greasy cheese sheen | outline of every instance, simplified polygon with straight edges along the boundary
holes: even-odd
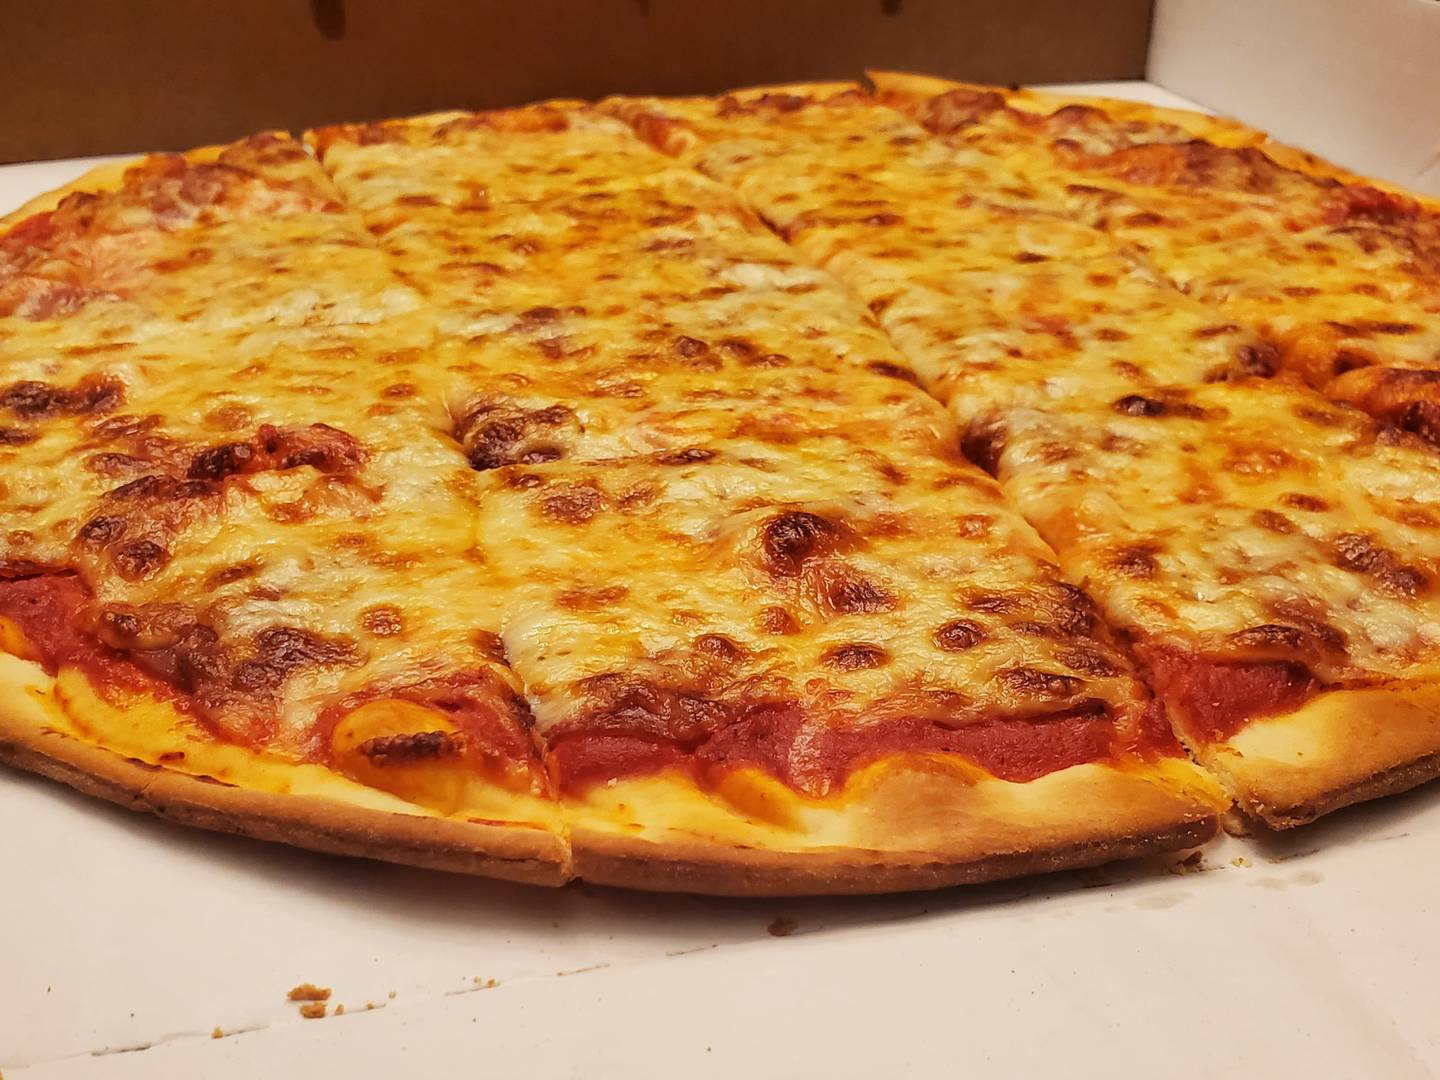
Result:
[[[1139,123],[1116,105],[1058,107],[1061,101],[926,80],[922,86],[904,76],[880,79],[880,88],[934,130],[942,133],[970,171],[998,164],[1031,187],[1047,205],[1059,207],[1109,235],[1194,298],[1242,326],[1261,332],[1280,347],[1286,365],[1308,383],[1436,442],[1440,438],[1432,376],[1440,364],[1440,207],[1402,194],[1382,191],[1317,160],[1260,138],[1235,140],[1225,128],[1189,132],[1155,119]],[[1347,378],[1355,368],[1374,365],[1376,372]]]
[[[983,475],[957,459],[957,433],[934,402],[906,381],[910,367],[831,279],[800,262],[723,188],[647,150],[621,123],[587,110],[562,108],[325,130],[310,136],[338,188],[429,301],[441,338],[430,378],[457,417],[478,478],[476,541],[500,590],[505,653],[526,686],[542,732],[601,708],[606,677],[724,701],[795,700],[834,723],[883,722],[886,708],[945,708],[959,716],[1023,714],[1093,698],[1121,704],[1135,691],[1113,649],[1062,625],[1072,591],[1057,578],[1048,552]],[[778,537],[789,527],[828,529],[811,550],[777,557]],[[974,643],[941,645],[944,627],[973,613]],[[1077,680],[1020,690],[1018,668]]]
[[[455,695],[472,692],[521,735],[505,752],[525,757],[526,706],[544,733],[603,706],[607,676],[740,705],[760,695],[799,702],[821,723],[881,725],[898,712],[935,714],[953,723],[1109,706],[1117,748],[1133,743],[1144,693],[1036,535],[985,476],[958,457],[958,432],[878,326],[830,277],[798,259],[724,188],[651,151],[620,122],[587,110],[553,108],[316,133],[323,170],[282,138],[143,162],[1,235],[6,303],[0,417],[0,559],[20,572],[74,570],[93,593],[82,626],[195,691],[220,729],[289,761],[373,749],[349,774],[435,808],[465,802],[441,776],[382,766],[387,735],[451,734]]]
[[[1246,378],[1266,373],[1266,346],[1190,278],[1184,296],[1157,248],[1130,243],[1115,199],[1102,199],[1107,219],[1062,220],[1094,192],[1070,190],[1032,133],[1017,141],[961,129],[953,141],[935,140],[899,115],[854,92],[809,100],[781,91],[717,100],[620,99],[607,105],[654,142],[731,185],[798,247],[863,296],[911,363],[971,435],[966,446],[994,466],[1007,492],[1057,552],[1066,571],[1095,593],[1112,625],[1142,642],[1223,659],[1299,660],[1325,681],[1424,674],[1440,661],[1440,466],[1426,449],[1300,387]],[[1191,254],[1175,233],[1173,258],[1216,269],[1209,288],[1245,282],[1252,247],[1216,245]],[[1102,125],[1090,135],[1130,143],[1186,137],[1179,129],[1107,131]]]

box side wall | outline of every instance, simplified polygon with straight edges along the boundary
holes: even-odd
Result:
[[[0,39],[7,43],[0,71],[0,161],[18,161],[157,148],[177,148],[234,138],[264,127],[296,128],[348,119],[369,119],[451,107],[484,108],[555,96],[593,97],[617,92],[702,93],[764,82],[857,77],[866,66],[919,70],[1003,83],[1138,78],[1144,73],[1151,0],[1110,0],[1099,6],[1063,0],[726,0],[409,0],[256,0],[221,6],[205,0],[136,0],[121,5],[77,2],[0,4]]]
[[[1275,138],[1311,149],[1350,169],[1433,193],[1440,193],[1440,1],[1419,0],[1158,0],[1147,77],[1166,89],[1268,130]]]

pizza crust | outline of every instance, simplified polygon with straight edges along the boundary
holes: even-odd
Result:
[[[1215,835],[1225,800],[1210,780],[1188,762],[1172,759],[1146,766],[1081,765],[1021,785],[998,781],[961,762],[922,756],[881,762],[857,774],[843,791],[826,800],[807,800],[759,774],[711,796],[682,773],[613,783],[564,803],[553,824],[498,823],[441,816],[417,806],[408,812],[347,802],[348,779],[335,777],[335,797],[251,788],[146,761],[76,734],[38,665],[0,654],[0,760],[66,784],[84,793],[179,823],[327,852],[537,884],[560,885],[574,878],[631,888],[731,895],[860,894],[941,887],[1076,867],[1201,844]],[[380,804],[394,797],[374,792]]]
[[[569,880],[569,851],[561,833],[537,824],[485,823],[437,816],[417,807],[410,813],[358,805],[318,795],[248,789],[213,777],[188,773],[117,752],[66,732],[68,721],[45,684],[52,681],[34,664],[0,653],[0,761],[55,779],[81,792],[183,824],[331,853],[554,886]],[[336,777],[337,796],[350,783]]]
[[[1203,761],[1225,781],[1243,810],[1273,828],[1291,828],[1348,805],[1409,789],[1440,775],[1440,683],[1412,683],[1322,693],[1291,714],[1253,720],[1224,744],[1198,750]]]
[[[1001,781],[941,756],[914,756],[880,762],[856,774],[841,792],[820,801],[789,795],[790,807],[749,803],[750,814],[697,790],[686,778],[677,775],[618,781],[566,806],[576,875],[593,882],[641,889],[739,895],[861,894],[934,888],[1093,865],[1117,859],[1196,846],[1215,836],[1226,799],[1209,778],[1188,762],[1175,759],[1127,768],[1102,763],[1074,766],[1023,784]]]

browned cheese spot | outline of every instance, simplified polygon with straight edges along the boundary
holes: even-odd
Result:
[[[91,375],[85,377],[72,387],[63,387],[43,382],[30,380],[15,382],[0,390],[0,409],[7,409],[23,419],[45,420],[58,417],[109,413],[124,401],[124,386],[117,380],[109,376]]]
[[[784,636],[796,633],[799,629],[799,625],[793,616],[781,606],[766,606],[757,617],[757,625],[762,633],[778,636]]]
[[[1329,504],[1324,499],[1304,493],[1288,493],[1281,498],[1281,502],[1288,507],[1306,512],[1319,513],[1329,510]]]
[[[1251,516],[1251,520],[1257,525],[1269,531],[1281,534],[1290,534],[1296,532],[1296,527],[1294,523],[1282,514],[1268,509],[1261,509],[1254,512]]]
[[[773,575],[779,577],[793,577],[799,575],[808,560],[840,550],[848,539],[846,532],[841,526],[817,514],[804,511],[786,511],[770,519],[761,529],[760,541],[762,564]]]
[[[1124,546],[1115,549],[1111,554],[1107,564],[1116,572],[1129,577],[1141,579],[1153,577],[1157,573],[1159,568],[1156,557],[1160,548],[1154,544],[1137,544]]]
[[[834,614],[870,614],[891,611],[896,607],[896,599],[890,591],[870,580],[844,567],[835,568],[823,567],[817,576],[818,594],[823,605]]]
[[[1428,588],[1428,577],[1418,568],[1402,563],[1394,553],[1376,543],[1372,537],[1356,533],[1346,533],[1336,537],[1332,543],[1333,562],[1342,568],[1368,576],[1382,592],[1395,597],[1416,598]]]
[[[821,662],[827,666],[842,671],[849,671],[874,668],[884,666],[890,662],[889,654],[882,647],[869,643],[859,642],[839,645],[827,650],[821,657]]]
[[[389,637],[401,634],[404,629],[404,621],[399,609],[391,605],[375,605],[364,610],[361,614],[360,620],[362,628],[369,634],[379,637]]]
[[[729,664],[736,664],[743,660],[747,651],[727,636],[719,634],[706,634],[695,638],[694,649],[704,655]]]
[[[1078,677],[1043,671],[1034,667],[1020,666],[1001,671],[997,678],[1004,687],[1011,692],[1037,698],[1058,699],[1072,697],[1085,683]]]
[[[540,507],[542,515],[551,520],[576,525],[589,521],[604,509],[604,500],[600,492],[591,487],[572,486],[552,491],[541,500]]]
[[[933,638],[935,645],[941,650],[955,652],[969,650],[987,637],[980,623],[965,619],[955,619],[944,624],[935,631]]]
[[[621,585],[612,585],[568,590],[559,594],[556,598],[557,605],[565,609],[575,611],[598,611],[606,609],[630,594],[628,588]]]
[[[1138,417],[1154,417],[1166,415],[1167,407],[1163,402],[1136,394],[1131,394],[1123,397],[1115,401],[1112,406],[1115,411],[1123,415]]]

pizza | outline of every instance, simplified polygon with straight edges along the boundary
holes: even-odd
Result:
[[[875,75],[876,89],[808,83],[705,98],[568,101],[336,126],[104,167],[0,221],[0,758],[90,793],[183,822],[327,851],[554,885],[570,880],[733,895],[889,891],[978,881],[1198,846],[1230,811],[1281,828],[1440,773],[1440,695],[1431,669],[1440,640],[1440,470],[1419,390],[1398,407],[1352,388],[1424,384],[1434,218],[1421,201],[1348,175],[1230,121],[1141,106]],[[1287,273],[1328,290],[1353,273],[1343,331],[1318,362],[1319,303],[1273,290]],[[1335,255],[1344,244],[1371,248],[1362,268]],[[1365,363],[1335,358],[1366,337]]]

